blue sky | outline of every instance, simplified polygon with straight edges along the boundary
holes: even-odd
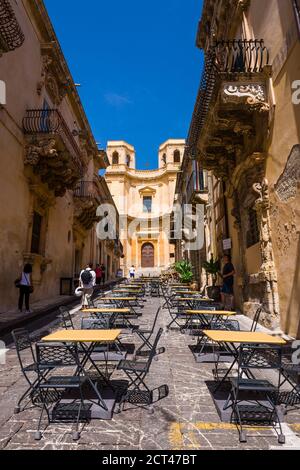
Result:
[[[45,0],[46,5],[70,68],[75,82],[81,84],[79,92],[97,142],[105,148],[107,140],[125,140],[136,147],[138,168],[155,168],[157,164],[157,154],[159,145],[169,138],[186,138],[198,89],[203,62],[202,55],[195,45],[196,31],[202,8],[202,0],[86,0]]]

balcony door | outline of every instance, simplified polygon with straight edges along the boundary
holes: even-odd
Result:
[[[142,268],[154,268],[155,261],[154,256],[154,248],[153,244],[149,243],[145,243],[142,247],[141,254],[141,262]]]

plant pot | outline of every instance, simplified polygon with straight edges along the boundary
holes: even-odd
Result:
[[[207,287],[207,293],[208,297],[218,302],[221,300],[221,288],[218,286],[211,286]]]

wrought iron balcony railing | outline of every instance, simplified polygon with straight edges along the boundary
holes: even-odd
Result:
[[[87,199],[91,199],[100,200],[99,188],[98,187],[95,181],[87,181],[83,180],[81,181],[80,181],[77,187],[74,191],[74,196],[78,198]]]
[[[26,135],[41,136],[45,135],[54,136],[59,136],[70,154],[75,164],[78,168],[82,168],[83,165],[81,152],[75,140],[73,135],[61,114],[57,109],[31,109],[26,111],[26,115],[23,119],[23,130]]]
[[[0,0],[0,53],[5,52],[12,51],[19,47],[23,44],[25,38],[23,33],[19,25],[14,12],[10,4],[9,0]]]
[[[264,69],[269,63],[269,51],[264,44],[264,40],[233,40],[229,41],[221,41],[216,43],[206,54],[205,59],[204,70],[202,75],[198,94],[194,112],[194,118],[190,128],[188,140],[188,145],[190,153],[195,153],[197,136],[200,130],[203,126],[218,84],[222,80],[238,80],[242,76],[253,77],[257,74],[262,73]]]

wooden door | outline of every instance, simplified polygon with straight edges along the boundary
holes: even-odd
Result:
[[[142,268],[153,268],[154,266],[154,247],[151,243],[147,243],[142,246],[141,261],[142,259],[141,265],[142,263]]]

